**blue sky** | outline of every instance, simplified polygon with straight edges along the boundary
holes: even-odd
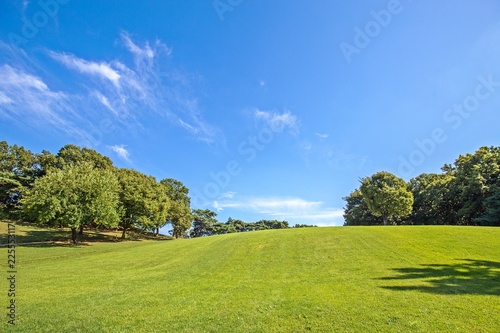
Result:
[[[358,179],[385,169],[407,180],[423,172],[439,172],[441,166],[482,146],[499,145],[500,101],[500,2],[491,0],[475,1],[325,1],[202,0],[198,1],[98,1],[57,0],[23,1],[3,0],[0,5],[0,139],[19,144],[37,153],[44,149],[55,153],[68,142],[89,147],[111,157],[117,167],[133,168],[161,179],[176,178],[190,187],[193,208],[208,208],[218,212],[221,222],[230,217],[251,221],[262,219],[286,219],[292,224],[342,225],[343,197],[359,186]]]

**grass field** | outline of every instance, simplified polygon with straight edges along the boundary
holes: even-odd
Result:
[[[233,234],[186,240],[155,241],[100,242],[75,247],[71,246],[17,246],[17,274],[16,283],[17,325],[12,330],[3,314],[0,331],[27,332],[327,332],[500,332],[500,228],[458,227],[348,227],[292,229]],[[0,248],[3,255],[1,294],[2,308],[7,306],[7,248]]]

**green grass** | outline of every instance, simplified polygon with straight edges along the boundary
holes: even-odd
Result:
[[[310,332],[500,332],[500,228],[458,227],[353,227],[290,229],[225,235],[198,239],[161,242],[150,241],[111,243],[102,242],[80,247],[56,246],[18,247],[17,299],[17,319],[16,332]],[[4,314],[0,328],[9,331]],[[6,279],[2,277],[1,294],[5,295]],[[1,307],[5,309],[7,298],[3,295]]]

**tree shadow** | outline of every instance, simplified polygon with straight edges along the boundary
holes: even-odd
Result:
[[[468,295],[489,295],[500,296],[500,262],[483,260],[465,259],[455,259],[459,262],[455,264],[436,264],[420,265],[419,267],[399,268],[391,269],[399,274],[380,278],[378,280],[390,281],[412,281],[412,285],[401,285],[401,282],[396,286],[383,286],[380,288],[399,291],[409,291],[413,290],[427,293],[449,295],[447,294]]]
[[[29,230],[24,230],[20,233],[16,234],[16,246],[42,247],[67,246],[69,247],[74,246],[71,241],[71,232],[67,229],[61,229],[49,228],[45,229],[39,228]],[[78,242],[77,246],[87,246],[93,243],[104,242],[109,243],[127,241],[158,240],[158,241],[171,240],[173,237],[162,235],[156,236],[152,236],[131,231],[127,235],[126,239],[121,239],[121,231],[110,231],[91,229],[86,229],[83,234],[78,236]],[[8,240],[7,234],[0,235],[0,247],[6,247]],[[17,223],[19,225],[33,227],[30,223]]]

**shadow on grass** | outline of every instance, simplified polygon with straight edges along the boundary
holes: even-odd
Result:
[[[399,274],[392,276],[379,278],[379,280],[392,281],[398,280],[403,281],[405,280],[415,282],[411,285],[383,286],[381,288],[398,291],[409,291],[413,290],[427,293],[438,294],[450,294],[489,295],[500,296],[500,262],[482,260],[464,259],[455,259],[459,262],[455,264],[438,264],[420,265],[419,267],[401,268],[392,269]]]
[[[35,228],[31,230],[28,229],[16,234],[16,243],[18,246],[41,247],[64,246],[75,246],[71,241],[71,231],[68,229],[47,229]],[[98,242],[113,242],[130,241],[153,240],[163,241],[164,240],[171,240],[172,237],[163,235],[155,236],[140,233],[133,231],[128,232],[126,240],[121,238],[121,232],[115,231],[109,231],[88,229],[84,231],[83,235],[79,235],[77,246],[86,246]],[[3,247],[7,245],[7,235],[0,235],[0,243]],[[32,227],[34,226],[28,223],[18,222],[15,224],[27,227]]]

